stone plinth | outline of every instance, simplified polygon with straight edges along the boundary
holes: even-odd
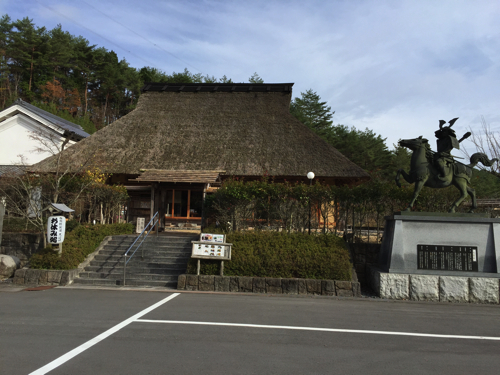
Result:
[[[401,274],[384,272],[374,267],[370,267],[369,273],[371,286],[374,291],[379,297],[389,299],[403,300],[469,303],[500,304],[500,281],[498,278],[478,277],[441,276],[429,275]]]
[[[386,223],[379,261],[379,268],[388,273],[467,277],[491,277],[496,278],[500,277],[500,219],[492,219],[473,214],[441,214],[404,212],[386,218]],[[472,247],[477,250],[476,256],[477,270],[472,272],[441,269],[422,269],[418,267],[417,245],[430,245],[452,247]]]

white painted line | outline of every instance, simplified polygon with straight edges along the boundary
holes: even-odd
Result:
[[[106,338],[128,325],[167,302],[181,294],[179,293],[175,293],[151,306],[118,324],[101,334],[81,345],[67,353],[35,371],[28,375],[42,375],[47,373],[58,367]]]
[[[263,328],[270,329],[284,329],[293,330],[316,331],[328,332],[351,333],[373,334],[382,335],[408,336],[421,337],[443,338],[462,339],[485,340],[489,340],[500,341],[500,337],[476,336],[455,335],[435,334],[404,332],[382,331],[362,330],[342,329],[310,327],[290,326],[267,325],[251,324],[227,323],[208,322],[186,321],[158,320],[138,319],[135,322],[148,323],[179,324],[194,325],[228,326],[233,327]]]

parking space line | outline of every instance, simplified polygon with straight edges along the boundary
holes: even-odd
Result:
[[[81,353],[120,330],[150,312],[179,295],[181,293],[174,293],[168,297],[145,309],[120,323],[109,329],[103,333],[88,341],[53,361],[31,373],[28,375],[42,375],[47,373],[58,367]]]
[[[487,340],[500,341],[500,337],[478,336],[456,335],[435,334],[406,332],[386,331],[363,330],[345,329],[311,327],[289,326],[270,325],[248,324],[232,323],[210,322],[186,321],[164,320],[135,319],[135,322],[144,323],[176,324],[193,325],[225,326],[234,327],[258,328],[273,329],[298,330],[309,331],[333,332],[342,333],[356,333],[365,334],[388,335],[402,336],[425,337],[435,338],[458,339]]]

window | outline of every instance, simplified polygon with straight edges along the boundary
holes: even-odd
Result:
[[[173,217],[178,218],[201,218],[203,202],[203,191],[179,190],[167,190],[165,200],[165,217],[169,218]]]

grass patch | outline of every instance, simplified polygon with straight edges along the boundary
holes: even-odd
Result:
[[[231,276],[271,277],[276,278],[308,278],[312,279],[351,280],[351,266],[348,251],[342,238],[331,235],[310,235],[298,233],[286,234],[275,232],[235,232],[227,235],[226,242],[233,243],[232,254],[232,260],[224,263],[224,275]],[[201,259],[201,265],[200,274],[213,275],[219,275],[220,261],[214,261]],[[192,274],[196,274],[197,259],[190,259],[187,272]]]
[[[77,268],[80,263],[90,254],[96,249],[106,236],[125,234],[131,234],[134,230],[134,225],[129,223],[125,224],[71,225],[71,231],[66,233],[65,240],[63,244],[63,250],[61,258],[50,246],[32,256],[30,260],[30,267],[36,269],[43,269],[64,270]]]

